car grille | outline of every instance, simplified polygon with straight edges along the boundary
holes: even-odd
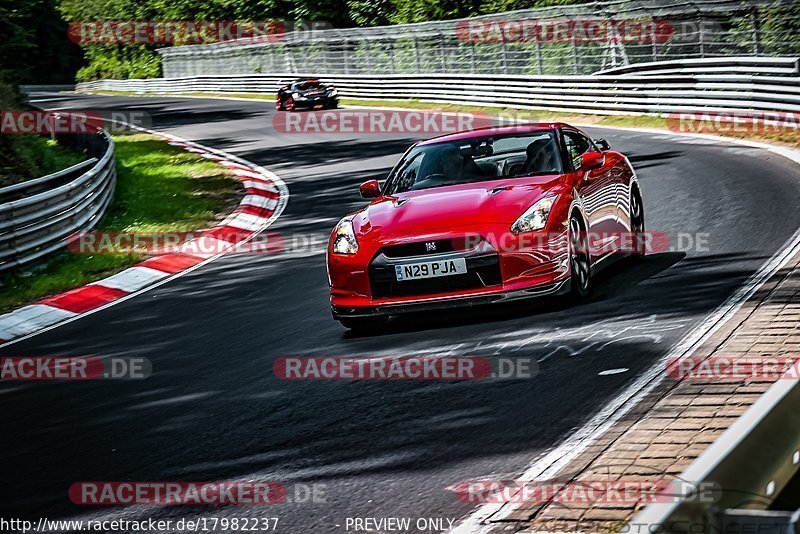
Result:
[[[436,293],[480,288],[501,285],[501,276],[498,255],[493,253],[466,257],[467,273],[457,275],[415,280],[397,281],[395,273],[394,264],[382,261],[379,255],[370,266],[369,271],[371,290],[373,298],[384,298],[404,296],[420,296]]]
[[[443,239],[434,241],[424,242],[408,243],[384,247],[379,251],[389,258],[396,258],[420,256],[427,256],[433,253],[442,253],[453,252],[455,249],[452,239]],[[432,244],[433,250],[429,248]]]

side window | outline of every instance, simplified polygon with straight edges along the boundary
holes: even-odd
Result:
[[[393,172],[389,179],[389,186],[387,190],[389,194],[399,193],[411,190],[420,177],[419,176],[420,167],[425,156],[425,152],[419,150],[415,153],[410,153],[406,159],[401,161]]]
[[[582,154],[590,150],[597,150],[588,138],[574,131],[565,130],[563,132],[568,155],[572,163],[573,169],[579,169],[580,167]]]

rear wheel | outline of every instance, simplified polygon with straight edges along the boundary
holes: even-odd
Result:
[[[644,234],[645,226],[643,208],[641,197],[637,189],[633,189],[630,201],[630,210],[631,232],[633,235],[634,251],[630,254],[633,259],[640,259],[645,255],[646,247],[646,243]]]
[[[576,215],[571,215],[569,223],[570,263],[571,277],[570,279],[572,296],[577,299],[582,299],[588,296],[591,286],[591,268],[587,232],[584,230],[582,220]]]

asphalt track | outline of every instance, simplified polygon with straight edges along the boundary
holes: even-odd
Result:
[[[532,458],[554,447],[677,342],[763,264],[800,226],[800,170],[790,161],[761,149],[663,134],[638,133],[590,128],[629,156],[641,179],[648,227],[676,238],[679,233],[707,235],[707,250],[675,250],[653,255],[638,264],[620,263],[599,276],[591,301],[574,308],[559,302],[528,302],[511,306],[420,316],[397,321],[386,334],[355,337],[330,318],[324,255],[319,247],[279,254],[226,257],[118,305],[1,349],[0,355],[146,356],[152,361],[154,375],[144,381],[75,383],[0,383],[2,462],[0,466],[0,516],[30,518],[147,518],[277,516],[279,533],[345,532],[346,517],[433,517],[459,519],[471,510],[446,489],[467,478],[514,478]],[[153,116],[153,127],[246,158],[279,174],[290,188],[288,208],[272,228],[290,242],[294,235],[325,237],[339,217],[364,205],[356,186],[368,178],[382,177],[414,138],[408,136],[282,135],[272,129],[273,111],[268,103],[201,99],[80,96],[38,95],[42,107],[143,110]],[[279,356],[433,354],[534,357],[541,361],[539,374],[530,380],[454,382],[285,382],[272,377],[272,362]],[[232,479],[276,480],[285,483],[326,484],[326,503],[285,503],[268,509],[160,507],[94,508],[71,505],[66,490],[75,481],[209,481]],[[628,369],[616,374],[598,375],[608,369]]]

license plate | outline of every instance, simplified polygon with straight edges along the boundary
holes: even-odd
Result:
[[[396,276],[398,281],[446,276],[468,273],[465,258],[455,258],[453,259],[414,263],[395,266]]]

